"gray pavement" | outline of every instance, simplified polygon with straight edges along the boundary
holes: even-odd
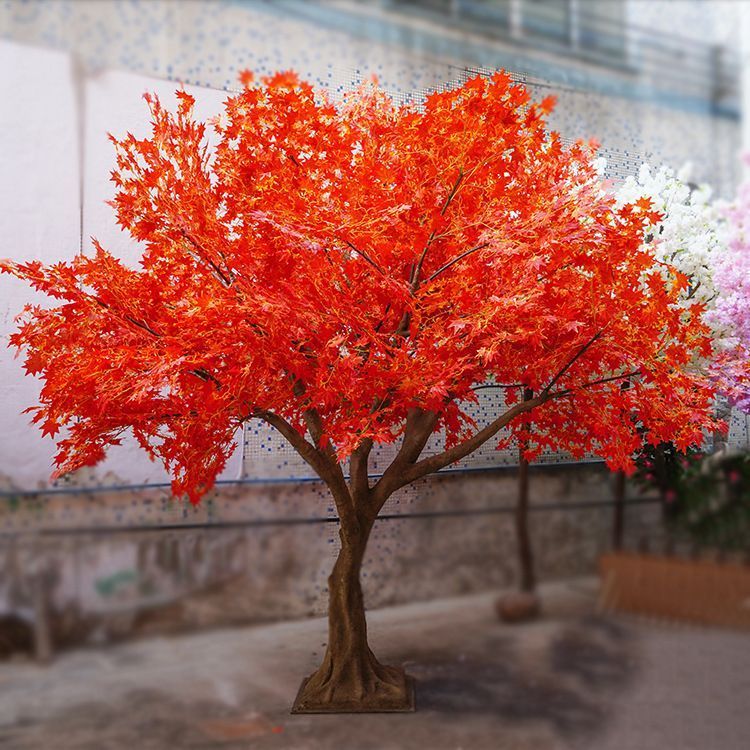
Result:
[[[596,582],[589,579],[542,586],[543,618],[526,625],[503,625],[494,617],[492,593],[372,611],[368,614],[372,649],[386,663],[404,664],[417,681],[417,713],[409,714],[291,716],[288,711],[302,677],[313,670],[323,653],[326,623],[320,619],[135,641],[112,647],[63,653],[48,668],[19,662],[0,664],[0,748],[11,750],[169,750],[176,748],[286,750],[531,750],[746,750],[750,745],[750,635],[651,622],[642,619],[598,616],[594,611]]]

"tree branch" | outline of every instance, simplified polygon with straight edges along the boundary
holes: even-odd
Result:
[[[427,253],[435,237],[435,232],[432,230],[418,261],[415,266],[413,266],[410,278],[410,288],[413,295],[416,292],[419,286],[419,278],[421,271],[421,269]]]
[[[194,375],[205,381],[212,381],[216,386],[217,390],[220,390],[222,386],[221,383],[214,375],[204,368],[196,368],[188,371],[189,373]]]
[[[411,314],[407,311],[403,313],[398,326],[394,332],[394,336],[400,336],[405,338],[408,336],[411,318]]]
[[[481,390],[498,388],[499,389],[506,389],[519,388],[523,387],[523,383],[501,384],[483,384],[472,388],[472,390],[476,392]]]
[[[555,268],[549,270],[547,273],[538,275],[537,278],[537,282],[540,282],[546,280],[554,274],[566,269],[572,265],[572,263],[567,263],[562,265]]]
[[[319,413],[313,406],[303,407],[303,416],[309,433],[313,440],[314,446],[336,466],[340,470],[333,445],[328,441],[327,445],[322,445],[322,441],[325,433],[324,427]],[[306,392],[305,386],[301,379],[300,379],[290,372],[289,375],[293,382],[293,391],[296,397],[302,398]]]
[[[258,409],[252,412],[249,416],[242,419],[241,421],[251,418],[261,419],[276,429],[292,446],[295,450],[313,469],[324,482],[330,473],[330,467],[322,454],[310,443],[286,420],[281,416],[267,410]]]
[[[433,431],[439,415],[435,412],[422,410],[421,408],[412,408],[408,412],[402,445],[396,456],[373,488],[371,502],[377,514],[385,501],[395,489],[407,483],[399,484],[399,478],[411,467],[416,463]]]
[[[428,283],[432,281],[445,271],[464,258],[474,253],[487,247],[491,242],[484,242],[462,253],[442,266],[427,279]]]
[[[159,338],[162,336],[144,322],[139,321],[131,315],[126,313],[121,313],[123,319],[135,326],[145,331],[154,337]],[[117,311],[112,308],[112,306],[93,295],[84,295],[89,299],[102,308],[114,315],[117,315]]]
[[[433,431],[438,418],[438,413],[433,411],[427,411],[420,408],[411,408],[408,412],[402,445],[396,458],[402,461],[412,463],[418,459]]]
[[[585,344],[581,348],[553,377],[545,388],[542,390],[540,395],[545,396],[549,393],[551,389],[579,358],[603,335],[603,331],[600,330]]]
[[[160,335],[150,327],[147,323],[139,321],[132,316],[125,314],[123,317],[134,325],[144,330],[150,334],[155,337],[160,337]]]
[[[369,456],[373,446],[373,441],[366,438],[350,456],[350,491],[353,499],[359,500],[368,498],[370,490],[369,483],[368,470]]]
[[[415,293],[419,286],[419,279],[424,261],[426,257],[427,253],[435,238],[435,232],[433,229],[428,239],[417,263],[412,269],[410,277],[410,283],[412,294]],[[463,169],[461,168],[458,176],[445,201],[440,213],[443,216],[454,198],[464,177]]]
[[[309,433],[313,441],[315,450],[326,466],[326,477],[321,476],[328,485],[334,497],[340,515],[346,512],[357,512],[354,498],[347,488],[345,477],[334,447],[329,439],[323,446],[325,431],[319,412],[313,407],[309,406],[303,409],[303,417]],[[290,373],[293,383],[293,393],[302,399],[307,391],[302,380]]]
[[[378,333],[383,325],[391,308],[391,304],[389,301],[386,305],[383,316],[374,329],[375,333]]]
[[[687,300],[691,300],[697,292],[700,287],[701,287],[702,282],[700,279],[697,284],[689,289],[689,293],[686,297]]]
[[[547,388],[538,395],[519,402],[510,408],[491,423],[461,443],[440,453],[418,461],[416,461],[432,431],[433,424],[416,454],[404,453],[400,451],[372,490],[373,504],[380,503],[377,510],[394,491],[420,478],[444,468],[469,455],[494,436],[517,416],[526,413],[550,400],[568,397],[577,391],[603,384],[631,378],[640,373],[639,369],[621,375],[611,376],[584,383],[574,388],[569,388],[559,391],[552,391]],[[601,331],[572,359],[568,366],[580,356],[599,336]],[[553,381],[560,378],[562,373],[555,377]]]
[[[441,216],[444,215],[455,196],[464,177],[464,173],[462,168],[459,169],[459,174],[441,210]]]
[[[529,400],[517,403],[503,414],[470,438],[455,446],[440,453],[421,460],[414,464],[403,473],[397,484],[396,489],[426,475],[437,471],[469,455],[511,422],[518,415],[527,412],[556,396],[552,394],[540,395]]]
[[[620,375],[606,377],[584,383],[574,388],[569,388],[562,391],[558,391],[553,394],[555,398],[567,396],[577,391],[589,388],[594,386],[622,380],[626,380],[637,375],[641,374],[641,370],[637,369],[630,372],[624,373]]]
[[[357,528],[359,523],[359,515],[338,462],[334,462],[304,438],[289,422],[279,415],[267,410],[258,409],[240,421],[252,418],[259,418],[276,429],[292,446],[295,450],[326,484],[329,488],[334,498],[338,514],[342,522],[342,529],[348,530]]]
[[[380,266],[376,263],[364,252],[358,248],[349,241],[345,239],[340,241],[342,241],[351,249],[359,255],[369,264],[378,271],[381,275],[386,276],[385,272],[384,272]]]
[[[198,255],[198,259],[208,263],[217,279],[224,287],[228,288],[232,285],[233,279],[231,270],[228,270],[229,276],[226,276],[219,266],[210,259],[205,251],[184,229],[180,229],[181,236],[191,244]]]

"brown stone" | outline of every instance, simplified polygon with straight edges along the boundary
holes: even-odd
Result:
[[[506,594],[499,598],[496,603],[496,610],[500,619],[508,623],[516,623],[523,622],[534,619],[539,615],[540,609],[540,605],[538,597],[534,593],[518,591]]]
[[[11,614],[0,617],[0,659],[9,657],[18,653],[23,653],[30,654],[33,650],[33,629],[31,625],[17,616]]]

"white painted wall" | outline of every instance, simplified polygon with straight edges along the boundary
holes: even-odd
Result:
[[[7,42],[0,44],[0,256],[22,260],[41,258],[71,259],[79,247],[79,161],[72,65],[68,56],[57,52],[28,48]],[[29,416],[20,414],[22,408],[35,404],[40,382],[24,376],[20,359],[14,360],[14,351],[6,348],[7,337],[15,328],[14,319],[25,303],[42,301],[42,297],[33,295],[22,282],[3,274],[0,281],[0,475],[8,475],[13,483],[32,488],[49,475],[55,443],[28,425]]]
[[[141,94],[155,91],[165,103],[173,104],[175,84],[128,73],[106,72],[86,79],[67,54],[0,41],[0,230],[0,256],[21,260],[37,259],[48,262],[70,259],[79,250],[82,225],[84,253],[89,250],[92,235],[125,263],[136,265],[139,255],[139,245],[116,226],[112,209],[104,203],[114,195],[109,175],[114,166],[114,152],[106,133],[145,135],[148,131],[148,111]],[[7,349],[7,336],[15,330],[14,318],[28,302],[42,302],[23,283],[6,275],[0,277],[0,472],[15,487],[30,489],[46,485],[51,471],[55,444],[30,425],[28,416],[20,412],[36,402],[41,381],[24,376],[21,359],[14,359],[14,350]],[[141,483],[168,481],[162,466],[152,463],[133,441],[112,449],[90,482],[108,475],[108,482]],[[188,87],[197,97],[197,116],[204,119],[218,113],[226,93]],[[235,478],[240,475],[241,451],[236,451],[221,478]]]
[[[112,71],[89,78],[85,87],[85,150],[84,155],[83,226],[84,248],[90,247],[90,237],[96,237],[102,245],[128,265],[136,265],[140,256],[139,244],[115,224],[113,210],[104,203],[114,197],[114,187],[109,178],[111,171],[115,166],[114,150],[107,134],[111,132],[118,137],[129,131],[138,137],[145,137],[149,131],[148,110],[142,94],[149,92],[157,94],[164,104],[170,107],[176,104],[175,90],[177,86],[171,81],[157,80],[126,72]],[[153,464],[134,441],[124,441],[122,445],[110,450],[108,457],[100,466],[99,473],[111,472],[126,481],[137,483],[166,481],[168,477],[161,466]],[[223,91],[185,86],[196,98],[195,114],[198,119],[205,120],[220,113],[222,103],[228,95]],[[235,479],[241,474],[242,450],[236,450],[220,479]]]

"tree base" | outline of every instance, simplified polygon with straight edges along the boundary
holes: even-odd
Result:
[[[378,692],[368,693],[360,699],[345,699],[319,700],[307,695],[305,689],[311,677],[303,679],[291,710],[291,714],[355,713],[407,713],[416,711],[415,688],[414,679],[407,675],[401,668],[390,667],[389,670],[397,671],[402,678],[402,689],[395,694],[384,695]]]
[[[518,591],[506,594],[499,598],[496,603],[496,610],[500,619],[507,623],[520,623],[529,621],[535,619],[539,616],[541,607],[539,599],[535,593]]]

